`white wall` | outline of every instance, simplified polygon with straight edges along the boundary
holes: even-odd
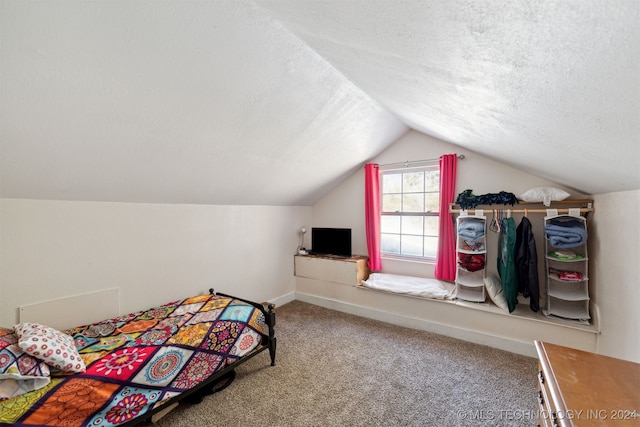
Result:
[[[311,207],[177,205],[0,199],[0,325],[13,325],[17,319],[17,308],[21,305],[115,287],[120,289],[120,312],[126,313],[206,291],[210,288],[259,301],[270,300],[294,293],[293,256],[299,241],[298,229],[311,221]]]
[[[553,186],[570,192],[574,198],[582,195],[550,181],[522,172],[472,152],[463,150],[459,147],[415,131],[409,131],[390,147],[370,162],[382,164],[415,160],[436,159],[443,154],[456,153],[465,155],[465,159],[458,160],[456,195],[466,189],[472,189],[474,194],[478,195],[503,191],[511,192],[517,195],[531,188],[542,186]],[[366,255],[367,251],[364,224],[364,171],[363,168],[313,206],[313,226],[351,227],[353,234],[353,253]],[[429,264],[383,259],[383,271],[389,273],[408,274],[426,277],[433,277],[433,265]],[[488,247],[495,247],[497,243],[497,235],[489,234]],[[495,270],[494,264],[489,264],[490,272]],[[537,238],[542,239],[541,233]]]
[[[590,232],[590,250],[590,276],[596,284],[595,290],[592,294],[601,311],[601,334],[598,341],[598,351],[604,354],[633,361],[640,363],[640,310],[638,306],[640,302],[640,228],[638,224],[640,216],[640,190],[611,193],[594,196],[595,211]]]
[[[544,179],[527,174],[472,152],[460,151],[458,147],[414,131],[410,131],[372,161],[382,164],[436,158],[445,153],[465,154],[466,158],[458,162],[456,194],[471,188],[475,194],[495,193],[503,190],[518,195],[530,188],[541,186],[551,186],[563,189],[571,193],[572,198],[593,198],[595,211],[589,218],[590,281],[591,295],[599,310],[599,324],[601,333],[582,341],[584,349],[629,360],[640,361],[640,341],[637,337],[637,329],[640,324],[640,311],[636,307],[640,297],[640,281],[637,267],[640,262],[639,250],[640,233],[636,223],[640,213],[640,192],[636,191],[587,197],[570,189]],[[364,172],[360,170],[313,206],[313,226],[352,227],[354,236],[354,253],[366,254],[366,241],[364,235]],[[383,272],[433,277],[433,265],[383,259]],[[541,214],[532,214],[531,218],[538,243],[539,266],[543,269]],[[578,332],[567,329],[559,334],[537,337],[558,343],[573,342],[579,347],[577,340],[571,341]],[[473,314],[466,326],[460,323],[461,311],[445,310],[445,313],[451,313],[452,319],[440,318],[442,323],[457,323],[459,328],[475,329]],[[489,272],[496,272],[491,249],[497,247],[497,236],[489,233]],[[499,333],[510,328],[502,318],[493,331],[486,329],[484,333]],[[513,216],[518,224],[522,215],[517,214]],[[543,274],[541,270],[540,281],[542,287]],[[540,221],[534,216],[539,215]]]
[[[0,199],[0,325],[12,325],[17,319],[17,308],[21,305],[113,287],[120,289],[120,312],[125,313],[213,288],[257,300],[272,300],[288,296],[294,291],[293,254],[299,243],[298,229],[303,225],[350,227],[354,230],[354,253],[365,254],[363,172],[359,171],[312,207],[177,205]],[[638,273],[640,232],[636,224],[640,211],[640,191],[595,195],[595,212],[590,218],[590,284],[593,298],[599,307],[601,334],[596,336],[596,350],[604,354],[640,362],[640,341],[637,337],[640,313],[636,306],[640,298],[640,282]],[[518,193],[532,187],[552,184],[470,152],[457,152],[467,157],[459,162],[458,192],[470,187],[477,194],[503,190]],[[383,163],[431,158],[456,151],[456,147],[412,130],[372,161]],[[432,267],[419,263],[394,263],[384,260],[385,271],[429,277]],[[453,316],[459,316],[461,311],[450,311]],[[309,232],[304,245],[310,246]]]

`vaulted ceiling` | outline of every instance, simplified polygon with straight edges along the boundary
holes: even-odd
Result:
[[[640,5],[636,0],[360,0],[304,0],[114,2],[1,0],[0,187],[2,197],[177,203],[310,205],[411,128],[588,194],[640,189]]]

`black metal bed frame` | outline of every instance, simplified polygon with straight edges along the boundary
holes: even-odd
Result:
[[[152,416],[162,411],[173,404],[189,398],[201,398],[211,393],[209,388],[212,388],[221,380],[228,376],[239,366],[268,349],[271,361],[271,366],[275,366],[276,346],[277,341],[274,332],[275,320],[274,304],[267,304],[266,309],[264,304],[258,303],[223,293],[216,293],[213,288],[209,288],[209,294],[232,298],[250,304],[262,312],[268,327],[268,335],[262,335],[262,341],[260,345],[253,350],[236,361],[217,372],[198,385],[168,400],[158,407],[147,412],[141,416],[122,424],[122,426],[133,426],[143,422],[148,422]]]

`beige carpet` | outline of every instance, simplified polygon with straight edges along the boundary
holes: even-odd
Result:
[[[358,317],[296,301],[277,308],[277,327],[278,349],[275,368],[270,366],[267,351],[237,369],[237,378],[227,389],[208,397],[198,405],[182,404],[155,424],[160,427],[237,426],[526,426],[535,425],[536,385],[537,364],[535,359],[446,337]]]

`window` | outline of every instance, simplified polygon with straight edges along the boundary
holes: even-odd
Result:
[[[415,168],[407,168],[381,171],[381,195],[382,199],[381,218],[381,254],[406,258],[435,259],[437,253],[439,222],[439,194],[440,174],[438,165]]]

